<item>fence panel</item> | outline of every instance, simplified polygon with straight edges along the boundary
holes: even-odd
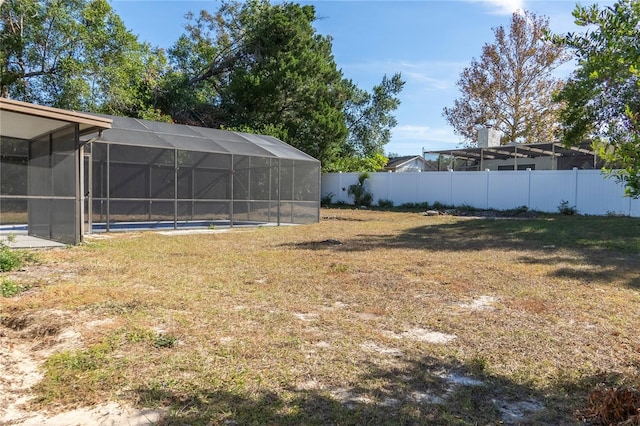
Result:
[[[624,187],[611,177],[604,177],[600,171],[596,170],[586,170],[578,174],[577,198],[575,206],[579,214],[585,212],[597,215],[616,214],[629,215],[630,203],[630,199],[624,196]]]
[[[380,199],[392,199],[397,198],[397,194],[394,194],[392,185],[392,181],[390,173],[371,173],[369,184],[370,189],[371,188],[373,196],[373,201],[376,205]]]
[[[530,207],[529,192],[529,188],[531,176],[529,171],[511,171],[489,172],[479,172],[487,175],[488,197],[487,208],[491,208],[501,210],[513,209],[522,206]]]
[[[419,180],[416,175],[419,173],[387,173],[388,177],[387,178],[390,184],[392,195],[392,197],[385,197],[393,200],[396,205],[407,203],[414,203],[418,198],[418,188]],[[374,190],[374,201],[379,198]]]
[[[563,201],[567,201],[570,207],[576,205],[576,188],[577,172],[572,170],[548,171],[539,171],[531,172],[531,192],[529,209],[548,212],[557,212],[559,204]]]
[[[418,198],[412,202],[418,203],[425,202],[432,204],[438,202],[444,204],[451,204],[451,172],[425,172],[423,173],[415,173],[420,182],[420,189]]]
[[[376,204],[380,199],[389,199],[396,205],[407,203],[439,203],[458,206],[465,205],[476,207],[503,210],[526,206],[533,210],[548,212],[557,212],[561,201],[567,201],[569,206],[575,206],[580,214],[604,215],[612,213],[640,217],[640,201],[624,197],[623,186],[597,170],[535,170],[530,171],[440,172],[404,173],[372,173],[367,182]],[[359,173],[331,173],[322,175],[322,195],[334,193],[333,202],[353,203],[352,199],[347,192],[349,186],[357,182]]]
[[[448,172],[451,176],[451,192],[452,196],[450,204],[460,206],[465,205],[477,208],[487,208],[487,173],[469,172]]]

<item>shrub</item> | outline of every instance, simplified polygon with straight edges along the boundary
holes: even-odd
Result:
[[[323,194],[320,201],[321,201],[321,206],[327,207],[333,203],[333,197],[336,195],[331,192],[330,192]]]
[[[4,242],[0,242],[0,271],[3,272],[9,271],[20,267],[22,263],[22,257],[20,252],[13,250],[7,246]]]
[[[28,289],[28,287],[23,286],[10,279],[3,279],[0,283],[0,295],[7,298],[12,297]]]
[[[404,210],[425,210],[429,209],[429,203],[427,202],[415,203],[411,202],[407,202],[400,205],[399,207]]]
[[[164,334],[158,333],[154,341],[153,346],[158,349],[163,348],[169,348],[173,347],[177,340],[178,339],[174,336],[170,334]]]
[[[359,174],[357,183],[349,186],[347,190],[349,195],[353,196],[354,200],[354,205],[359,207],[362,206],[371,206],[373,199],[373,194],[369,192],[367,188],[366,181],[370,176],[368,172],[364,172]]]
[[[565,215],[574,215],[578,212],[575,206],[569,206],[569,202],[564,200],[562,200],[558,207],[557,207],[560,214]]]
[[[391,208],[394,206],[394,202],[392,200],[386,199],[379,199],[378,202],[378,206],[381,208]]]
[[[635,425],[640,424],[640,392],[635,389],[626,387],[616,388],[607,388],[605,387],[594,390],[589,397],[590,408],[579,413],[584,421],[597,421],[601,424],[612,425]]]

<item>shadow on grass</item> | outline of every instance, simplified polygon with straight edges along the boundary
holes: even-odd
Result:
[[[324,425],[329,424],[352,425],[370,424],[374,425],[418,425],[527,424],[534,425],[580,424],[574,411],[583,408],[587,391],[597,383],[618,381],[616,377],[588,377],[573,381],[558,382],[555,387],[544,392],[483,372],[477,365],[467,366],[454,361],[448,362],[426,357],[420,360],[403,363],[402,367],[383,367],[373,364],[365,365],[359,383],[332,389],[286,388],[278,393],[271,391],[246,392],[221,389],[192,389],[190,395],[179,395],[169,390],[156,387],[136,389],[136,393],[141,405],[169,407],[168,415],[161,421],[160,425],[198,425],[219,424],[238,425],[287,424]]]
[[[425,225],[408,229],[395,235],[360,234],[353,238],[340,238],[341,245],[330,245],[323,242],[304,242],[293,245],[300,249],[350,251],[366,251],[374,249],[410,249],[436,251],[518,250],[539,252],[539,256],[523,256],[513,259],[519,262],[530,263],[558,264],[559,268],[553,274],[559,277],[608,281],[614,278],[624,277],[628,286],[640,289],[640,219],[610,217],[558,216],[533,219],[508,220],[502,219],[461,219],[454,223]],[[582,263],[598,267],[599,271],[585,270],[584,265],[566,266],[567,263],[576,264],[576,258],[554,254],[559,250],[568,250],[582,259]]]

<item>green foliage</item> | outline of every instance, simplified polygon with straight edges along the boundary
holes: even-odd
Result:
[[[106,0],[6,0],[0,11],[0,95],[29,102],[77,110],[89,111],[270,135],[282,140],[320,160],[324,170],[377,170],[382,167],[383,147],[390,139],[390,129],[397,124],[392,114],[399,104],[398,94],[404,83],[398,74],[386,77],[368,93],[344,78],[333,59],[331,37],[319,34],[314,27],[316,16],[314,6],[288,2],[272,4],[267,0],[224,1],[217,11],[188,15],[184,33],[166,53],[139,41],[125,26]]]
[[[288,3],[272,5],[267,1],[225,2],[214,15],[204,10],[195,18],[191,15],[184,34],[168,52],[172,67],[168,74],[166,90],[161,93],[163,110],[178,122],[264,133],[271,127],[278,134],[269,133],[328,164],[336,157],[347,134],[343,111],[344,98],[342,76],[333,59],[330,38],[317,34],[313,26],[316,17],[313,6]]]
[[[404,84],[398,73],[390,78],[384,77],[381,84],[374,87],[372,93],[358,88],[349,80],[344,79],[333,58],[331,38],[317,33],[313,25],[316,19],[314,6],[288,2],[273,5],[268,1],[253,0],[246,2],[225,2],[214,14],[204,10],[196,16],[189,14],[185,32],[168,52],[171,67],[167,73],[158,103],[163,111],[179,123],[194,124],[272,135],[320,160],[324,170],[376,170],[383,152],[382,146],[389,141],[390,129],[397,124],[391,114],[399,104],[397,96]]]
[[[364,172],[359,174],[357,183],[353,184],[348,187],[347,192],[349,195],[353,196],[354,200],[354,205],[359,207],[364,206],[371,206],[373,199],[373,194],[368,190],[368,186],[366,183],[366,181],[370,176],[368,172]]]
[[[10,279],[2,279],[0,282],[0,295],[3,297],[12,297],[24,291],[29,289],[29,287],[21,285]]]
[[[20,251],[13,250],[4,243],[0,241],[0,271],[3,272],[8,271],[19,268],[22,265],[23,257]]]
[[[418,203],[409,202],[407,203],[402,203],[399,207],[399,209],[404,210],[413,211],[422,210],[426,210],[430,208],[430,207],[428,202],[424,202]],[[434,204],[434,208],[436,208],[435,206]]]
[[[391,113],[397,109],[400,103],[398,96],[405,83],[402,79],[400,74],[396,73],[389,79],[385,74],[381,84],[374,86],[371,94],[359,88],[350,80],[344,82],[349,92],[345,107],[345,116],[349,134],[346,145],[346,153],[362,159],[383,157],[384,147],[390,140],[391,129],[397,125],[397,121]]]
[[[176,337],[170,334],[166,334],[158,333],[155,338],[153,344],[154,347],[159,349],[162,348],[172,348],[177,341]]]
[[[561,203],[557,207],[560,214],[565,215],[574,215],[578,212],[575,206],[570,206],[568,201],[562,199]]]
[[[345,172],[374,172],[382,170],[388,161],[388,158],[379,153],[376,153],[368,157],[356,156],[343,156],[337,159],[332,163],[324,168],[327,172],[336,172],[340,171]]]
[[[144,107],[143,92],[152,89],[146,86],[153,80],[158,54],[145,45],[139,43],[136,38],[125,26],[106,0],[69,0],[63,1],[7,0],[0,9],[0,95],[24,101],[76,110],[131,114]]]
[[[242,125],[230,127],[228,126],[221,126],[221,128],[225,130],[243,133],[254,134],[266,135],[274,137],[281,140],[286,140],[288,136],[287,129],[281,125],[267,124],[259,128],[251,127],[247,125]]]
[[[585,32],[554,37],[555,43],[571,47],[578,59],[578,66],[556,99],[565,105],[562,115],[562,136],[565,143],[571,145],[580,143],[586,138],[592,138],[600,156],[608,162],[607,170],[626,186],[626,195],[637,198],[640,194],[640,52],[637,48],[640,43],[640,3],[636,1],[620,0],[611,6],[600,9],[595,5],[587,7],[577,5],[573,13],[577,24],[585,28]]]
[[[123,333],[125,340],[131,343],[147,342],[156,348],[169,348],[173,346],[177,340],[175,336],[154,331],[146,328],[134,327],[134,328]]]
[[[327,207],[332,204],[335,194],[331,192],[330,192],[323,194],[320,201],[321,202],[321,206],[326,207]]]
[[[393,200],[387,199],[379,199],[377,205],[378,203],[378,207],[383,208],[391,208],[395,205],[394,204]]]
[[[503,210],[503,214],[510,216],[516,216],[529,212],[529,208],[525,205],[524,205],[511,209]]]

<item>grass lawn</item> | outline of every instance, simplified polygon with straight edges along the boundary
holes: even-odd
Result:
[[[609,386],[640,385],[640,220],[631,218],[550,216],[519,220],[428,217],[415,213],[323,209],[320,224],[277,228],[235,229],[231,232],[168,236],[157,233],[108,234],[77,247],[40,253],[41,263],[19,272],[2,273],[29,289],[15,297],[1,299],[0,330],[47,345],[72,328],[81,344],[50,356],[44,366],[44,377],[33,389],[32,409],[88,405],[106,401],[119,401],[137,406],[169,408],[162,424],[462,424],[580,424],[575,411],[587,408],[589,393],[602,383]]]

